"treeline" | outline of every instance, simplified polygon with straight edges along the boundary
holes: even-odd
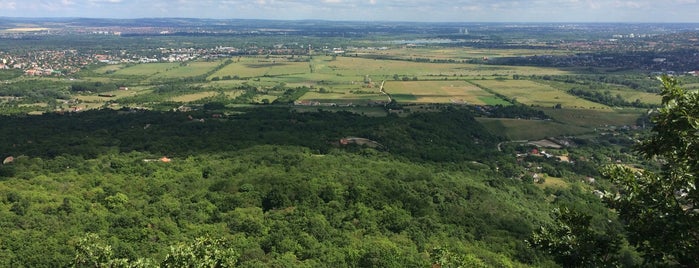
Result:
[[[0,144],[0,151],[11,154],[50,157],[66,154],[93,157],[101,152],[115,149],[119,151],[148,151],[156,154],[185,155],[195,152],[215,152],[230,151],[261,144],[300,145],[322,152],[328,151],[341,138],[348,136],[363,137],[374,140],[386,146],[392,153],[412,159],[431,161],[487,160],[501,138],[487,132],[473,117],[470,111],[452,108],[436,113],[415,114],[405,117],[365,117],[347,112],[321,112],[307,113],[290,112],[285,108],[266,107],[266,109],[242,108],[226,118],[212,118],[212,113],[205,110],[186,112],[156,112],[125,109],[121,111],[97,110],[68,115],[50,114],[38,117],[2,117],[3,124],[0,133],[7,138],[5,143]],[[206,122],[190,122],[189,118],[203,118]],[[55,130],[49,134],[45,129]],[[56,131],[64,134],[54,135]],[[90,133],[86,138],[84,133]]]
[[[536,119],[543,120],[551,118],[542,111],[534,109],[528,106],[520,104],[515,105],[506,105],[508,106],[498,105],[495,106],[491,109],[485,110],[481,108],[477,109],[483,114],[488,117],[501,118],[515,118],[532,119]]]
[[[68,86],[64,84],[64,83],[46,80],[24,80],[3,85],[0,89],[0,96],[20,97],[19,103],[31,103],[48,102],[55,103],[56,99],[62,99],[66,100],[70,99],[70,95],[68,91]]]
[[[641,102],[639,98],[633,101],[628,101],[623,97],[619,94],[613,95],[608,91],[601,92],[576,88],[573,88],[567,91],[567,92],[573,95],[595,102],[600,103],[611,106],[624,107],[649,108],[655,107],[658,105],[649,104]]]
[[[73,92],[91,92],[100,93],[104,92],[117,90],[119,87],[119,85],[112,83],[104,83],[99,81],[97,82],[80,82],[71,84],[70,89]]]

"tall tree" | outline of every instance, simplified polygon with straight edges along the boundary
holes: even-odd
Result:
[[[697,188],[699,169],[699,93],[682,89],[674,78],[662,77],[662,104],[653,117],[652,135],[640,143],[637,149],[640,154],[649,159],[654,159],[662,163],[662,168],[658,173],[645,170],[637,170],[621,165],[607,166],[603,171],[603,175],[611,180],[618,188],[618,192],[608,194],[606,200],[609,206],[617,211],[629,234],[629,241],[637,247],[644,255],[645,261],[651,264],[663,266],[673,266],[696,267],[699,263],[699,192]]]

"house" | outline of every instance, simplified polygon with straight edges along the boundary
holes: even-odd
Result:
[[[124,86],[122,86],[118,88],[118,90],[122,90],[126,91],[130,89],[129,88]]]

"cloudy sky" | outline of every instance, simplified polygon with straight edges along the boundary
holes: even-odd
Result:
[[[430,21],[453,22],[699,22],[699,0],[435,0],[431,1],[421,0],[28,0],[0,0],[0,16],[15,17],[64,17],[119,18],[173,17],[239,19],[312,19],[366,21]]]

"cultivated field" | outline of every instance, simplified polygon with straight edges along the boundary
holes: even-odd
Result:
[[[299,99],[301,101],[317,101],[321,103],[326,104],[334,103],[340,105],[346,105],[350,104],[355,105],[365,105],[371,102],[387,102],[388,100],[387,96],[379,93],[378,89],[374,89],[375,93],[371,93],[371,91],[363,91],[359,93],[342,92],[322,93],[310,91]]]
[[[511,98],[522,104],[543,107],[553,107],[559,104],[564,108],[587,109],[612,109],[605,105],[589,101],[569,94],[563,91],[547,85],[527,80],[497,80],[473,80],[472,82],[483,88]]]
[[[138,64],[128,66],[122,65],[107,66],[96,70],[99,73],[105,73],[110,70],[115,70],[112,76],[134,76],[147,78],[151,80],[156,79],[164,79],[175,78],[192,77],[206,74],[208,72],[222,63],[222,61],[193,61],[183,65],[179,63],[160,63]]]
[[[462,81],[387,81],[383,89],[390,94],[400,103],[449,103],[462,104],[485,105],[498,105],[496,104],[508,105],[509,103],[491,94],[472,84]]]
[[[262,57],[238,57],[233,59],[234,62],[221,69],[208,77],[210,79],[217,77],[221,78],[226,76],[243,78],[270,77],[283,75],[302,74],[309,73],[309,62],[294,62],[285,57],[276,57],[272,58]]]
[[[417,59],[448,60],[462,61],[463,60],[490,58],[505,57],[527,56],[536,55],[554,55],[569,54],[570,52],[561,50],[541,49],[488,49],[470,48],[467,47],[463,48],[407,48],[367,51],[362,51],[359,53],[378,55],[382,55],[396,57],[404,59]]]
[[[557,121],[564,123],[568,125],[590,128],[602,127],[610,125],[618,126],[627,125],[635,125],[638,118],[648,111],[645,109],[636,109],[630,108],[607,110],[575,109],[556,109],[545,107],[546,108],[539,108]]]
[[[500,134],[512,140],[535,140],[550,137],[568,135],[576,135],[589,133],[593,130],[589,128],[573,125],[564,124],[552,121],[538,120],[511,119],[491,118],[478,118],[477,120],[492,132]]]
[[[181,95],[170,98],[170,101],[179,102],[190,102],[198,100],[209,97],[214,97],[217,93],[218,92],[210,91],[204,91],[206,92],[201,92],[189,94]]]

